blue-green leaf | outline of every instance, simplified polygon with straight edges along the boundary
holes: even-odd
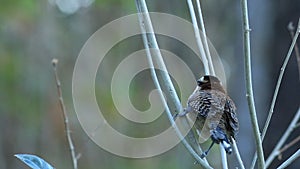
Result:
[[[27,165],[33,169],[54,169],[53,167],[44,160],[41,158],[35,155],[27,154],[15,154],[15,158],[16,157],[26,164]]]

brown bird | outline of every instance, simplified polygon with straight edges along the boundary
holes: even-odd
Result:
[[[195,121],[194,126],[199,136],[199,142],[201,143],[205,141],[210,137],[212,139],[212,143],[208,149],[201,156],[203,159],[207,155],[214,143],[221,143],[227,153],[231,155],[232,149],[231,144],[232,142],[231,137],[234,139],[238,131],[239,126],[238,121],[236,114],[236,108],[234,103],[230,97],[227,94],[218,78],[214,76],[206,75],[201,78],[197,81],[198,85],[194,92],[192,93],[187,102],[187,107],[184,112],[177,115],[182,116],[187,114],[190,121]]]

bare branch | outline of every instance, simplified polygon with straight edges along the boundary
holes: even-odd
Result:
[[[172,126],[184,145],[197,161],[200,164],[205,168],[213,168],[208,164],[206,160],[201,159],[199,155],[198,155],[184,138],[176,125],[170,110],[164,96],[154,68],[153,59],[157,63],[161,70],[163,70],[162,73],[163,85],[167,86],[169,96],[171,97],[171,100],[175,105],[178,112],[181,112],[182,110],[181,104],[177,95],[174,87],[172,83],[165,65],[157,43],[156,39],[150,18],[145,0],[136,0],[136,4],[139,15],[139,19],[140,25],[142,32],[143,40],[146,51],[147,57],[150,67],[151,75],[156,87],[158,90],[162,101],[166,110],[167,114]],[[152,56],[151,53],[150,48],[152,48],[154,54]],[[148,37],[146,33],[149,33]],[[151,44],[152,46],[148,45]]]
[[[296,113],[287,129],[275,147],[269,156],[266,161],[266,167],[268,167],[275,158],[280,152],[280,150],[283,145],[286,141],[292,132],[294,130],[295,126],[299,120],[300,118],[300,106],[298,110]]]
[[[300,80],[300,54],[298,44],[296,43],[294,48],[295,52],[295,55],[297,60],[298,66],[299,78]],[[295,27],[294,27],[292,22],[291,21],[288,25],[288,29],[290,33],[291,39],[292,37],[292,40],[295,35],[294,30],[295,32]]]
[[[206,75],[210,75],[212,72],[210,71],[211,69],[209,64],[208,61],[204,48],[201,38],[197,21],[193,5],[192,0],[187,0],[188,5],[190,12],[192,22],[194,30],[196,40],[198,48],[200,52],[200,54],[204,67],[205,73]]]
[[[233,145],[232,143],[233,147],[234,153],[237,159],[241,169],[245,169],[244,165],[239,152],[236,142],[233,137],[232,139]]]
[[[211,75],[214,75],[215,77],[215,73],[213,64],[211,55],[209,50],[207,38],[206,31],[205,29],[203,17],[201,7],[200,0],[198,0],[196,1],[197,5],[197,8],[199,15],[200,26],[203,33],[204,43],[204,47],[207,59],[208,59],[209,66]]]
[[[272,117],[274,110],[275,105],[277,98],[277,97],[282,80],[285,70],[285,69],[290,58],[292,52],[297,40],[300,30],[300,19],[299,17],[298,27],[294,37],[291,45],[288,52],[283,64],[280,70],[279,76],[277,82],[274,93],[270,108],[267,119],[264,126],[262,134],[262,141],[264,138],[266,133]],[[253,169],[255,165],[256,159],[256,153],[253,160],[251,168]]]
[[[272,116],[273,114],[276,101],[279,90],[282,80],[285,70],[286,67],[292,53],[293,49],[295,45],[299,34],[300,28],[300,20],[299,18],[298,27],[296,33],[294,37],[291,45],[288,52],[283,64],[280,70],[280,72],[276,86],[271,105],[267,119],[267,120],[264,127],[262,134],[262,138],[263,140],[266,133],[268,127]]]
[[[63,114],[64,123],[66,135],[70,150],[70,152],[73,164],[73,168],[75,169],[79,168],[77,166],[77,161],[78,159],[75,152],[75,148],[71,137],[71,133],[69,125],[69,121],[66,110],[62,94],[61,83],[59,79],[58,73],[57,72],[57,68],[58,60],[54,58],[52,61],[53,68],[55,76],[56,83],[58,96],[59,98],[60,107]]]
[[[279,150],[279,154],[278,155],[279,159],[281,159],[282,153],[294,145],[298,142],[300,141],[300,136],[297,137],[291,141],[291,142],[287,144],[282,148]]]
[[[300,149],[299,149],[289,158],[287,159],[289,160],[287,160],[280,165],[277,169],[283,169],[287,167],[298,158],[300,157]]]
[[[251,120],[252,125],[255,138],[256,149],[258,153],[259,161],[259,167],[260,169],[264,169],[265,168],[265,164],[263,151],[262,142],[259,129],[256,112],[254,99],[253,92],[252,82],[251,67],[250,38],[250,32],[248,14],[247,0],[242,0],[242,10],[244,33],[244,52],[245,58],[246,88],[247,92],[246,96],[247,98],[248,104]]]
[[[300,122],[296,124],[295,127],[296,128],[298,128],[300,126]]]
[[[227,159],[227,155],[225,150],[223,146],[221,145],[223,144],[219,144],[220,153],[221,153],[222,168],[224,169],[228,169]]]

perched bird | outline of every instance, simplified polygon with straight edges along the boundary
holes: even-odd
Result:
[[[238,131],[239,126],[238,121],[236,114],[236,108],[234,103],[230,97],[227,94],[218,78],[214,76],[207,75],[200,78],[197,82],[197,87],[193,93],[192,93],[187,102],[187,106],[184,112],[177,115],[182,116],[187,115],[191,121],[195,121],[194,126],[199,136],[199,142],[205,142],[210,136],[212,143],[208,149],[200,156],[203,158],[207,155],[212,146],[216,143],[218,144],[221,143],[227,153],[231,154],[232,151],[231,142],[232,144],[231,137],[234,139]]]

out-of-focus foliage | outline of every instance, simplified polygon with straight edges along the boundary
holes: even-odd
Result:
[[[125,10],[132,11],[132,12],[136,10],[135,4],[134,1],[122,0],[109,0],[111,1],[103,0],[95,0],[95,4],[96,6],[101,8],[110,7],[114,6],[119,7]]]
[[[36,16],[37,16],[38,9],[36,0],[30,0],[24,1],[12,0],[10,1],[1,1],[0,14],[1,18],[4,19],[8,19],[9,15],[10,17],[14,16],[19,15],[24,17],[24,19],[29,17]]]

